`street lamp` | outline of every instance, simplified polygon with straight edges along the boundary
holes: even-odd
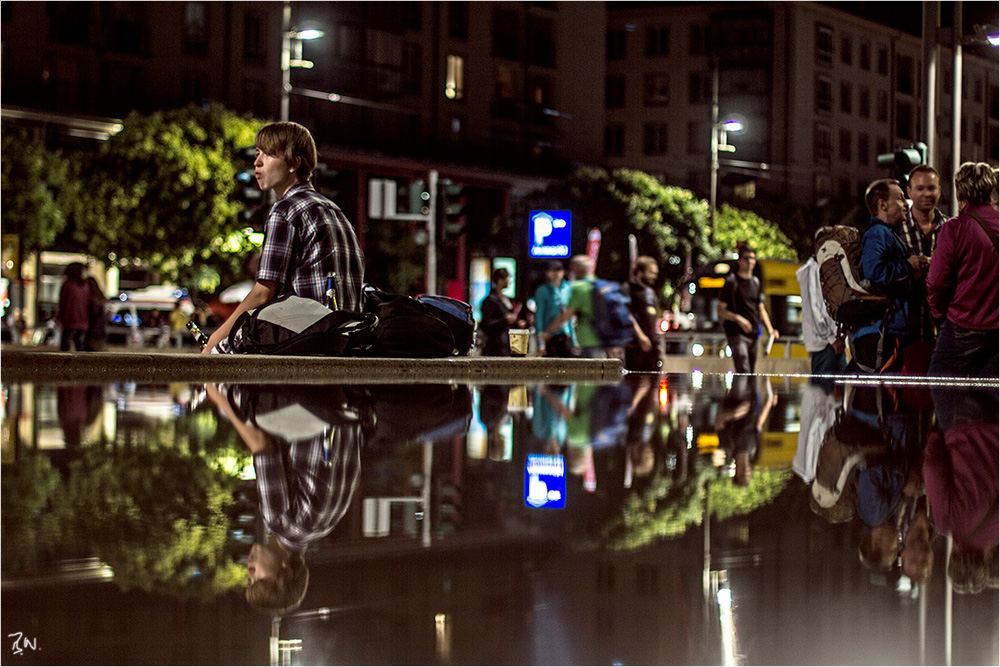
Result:
[[[718,115],[718,104],[713,103],[713,122],[711,130],[711,164],[710,195],[711,231],[710,242],[714,242],[714,238],[716,227],[717,207],[718,174],[720,165],[719,156],[719,151],[735,152],[735,147],[727,143],[727,133],[731,132],[735,134],[743,132],[745,128],[744,123],[734,117],[720,123],[717,119]]]
[[[281,69],[282,73],[280,121],[289,121],[289,110],[290,94],[292,90],[290,75],[291,68],[295,67],[308,69],[313,67],[313,62],[302,59],[302,42],[320,38],[324,35],[323,31],[316,29],[294,30],[291,26],[291,7],[290,0],[285,0],[283,7]]]

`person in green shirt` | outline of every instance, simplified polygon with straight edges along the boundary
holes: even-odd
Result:
[[[570,264],[570,272],[572,279],[570,294],[565,310],[547,325],[541,336],[545,341],[560,329],[565,322],[575,317],[576,339],[580,349],[580,356],[586,358],[605,358],[607,355],[601,341],[593,327],[593,303],[592,294],[594,286],[593,279],[594,267],[590,258],[585,255],[577,255],[572,258]]]

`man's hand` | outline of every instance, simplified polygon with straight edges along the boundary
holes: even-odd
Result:
[[[845,350],[845,342],[842,338],[837,338],[832,344],[832,348],[837,355],[843,354]]]
[[[753,335],[753,327],[750,321],[745,317],[741,315],[736,315],[736,322],[745,334]]]
[[[922,255],[912,255],[907,260],[912,269],[914,277],[919,279],[925,277],[928,271],[930,259]]]

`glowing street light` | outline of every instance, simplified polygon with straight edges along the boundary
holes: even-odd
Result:
[[[316,29],[293,30],[291,26],[291,7],[290,0],[285,0],[283,8],[281,69],[282,75],[280,120],[289,121],[289,102],[292,89],[290,77],[291,68],[312,69],[314,62],[302,59],[302,41],[318,39],[324,36],[324,31]]]

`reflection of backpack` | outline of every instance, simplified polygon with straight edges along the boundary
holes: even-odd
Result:
[[[631,299],[629,285],[595,278],[592,294],[593,320],[593,326],[603,345],[609,347],[620,347],[632,341],[634,337],[634,332],[631,315]]]
[[[834,320],[852,330],[883,318],[887,313],[890,303],[888,297],[877,292],[869,282],[861,277],[860,265],[862,244],[860,234],[856,228],[838,224],[816,238],[814,247],[823,296],[829,313]]]
[[[473,340],[474,323],[471,306],[466,303],[446,297],[425,295],[415,298],[403,295],[386,293],[366,285],[363,291],[364,312],[376,314],[378,320],[374,342],[368,354],[375,357],[432,358],[467,355]]]
[[[231,351],[235,353],[343,356],[359,353],[371,345],[378,320],[371,314],[332,310],[314,300],[294,295],[284,295],[264,305],[242,314],[232,328],[229,339]]]

